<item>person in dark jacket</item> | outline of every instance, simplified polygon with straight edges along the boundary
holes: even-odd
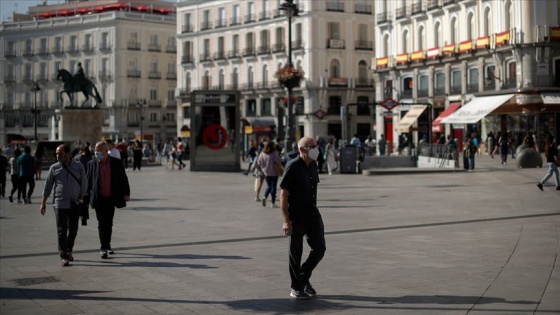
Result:
[[[121,208],[126,206],[126,201],[130,200],[130,188],[127,176],[122,161],[116,158],[109,156],[109,145],[105,142],[98,142],[95,147],[95,159],[89,162],[87,167],[88,187],[88,194],[91,207],[95,210],[98,223],[98,231],[101,245],[100,250],[101,259],[106,259],[109,254],[114,254],[111,244],[112,231],[115,208]]]

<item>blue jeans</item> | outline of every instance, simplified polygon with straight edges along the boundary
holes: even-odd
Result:
[[[469,166],[469,170],[473,170],[474,168],[474,157],[468,157]]]
[[[548,168],[548,170],[546,174],[540,182],[541,184],[545,184],[554,174],[555,176],[555,182],[557,187],[560,187],[560,178],[558,168],[555,162],[547,162]]]
[[[268,199],[267,198],[270,193],[272,203],[275,204],[276,197],[278,176],[265,176],[266,184],[267,182],[267,187],[264,193],[264,199]]]

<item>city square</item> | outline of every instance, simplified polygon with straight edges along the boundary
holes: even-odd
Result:
[[[118,210],[115,219],[113,246],[116,253],[106,260],[100,260],[95,215],[91,208],[88,226],[80,226],[75,249],[75,261],[67,268],[60,267],[56,248],[56,227],[51,205],[44,217],[39,214],[39,198],[45,181],[38,181],[31,204],[17,205],[0,198],[0,312],[4,314],[289,314],[297,313],[324,314],[558,314],[560,310],[560,255],[560,195],[551,184],[541,192],[535,185],[545,172],[542,168],[519,169],[513,163],[505,166],[487,156],[478,156],[474,172],[404,169],[379,170],[372,175],[322,175],[318,193],[318,205],[325,223],[327,251],[311,280],[319,295],[305,302],[289,298],[288,238],[283,235],[280,209],[265,208],[254,200],[253,178],[239,173],[170,171],[160,166],[142,168],[141,172],[128,172],[131,188],[131,200],[126,208]]]

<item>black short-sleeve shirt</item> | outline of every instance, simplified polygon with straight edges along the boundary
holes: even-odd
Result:
[[[289,192],[288,202],[289,204],[288,209],[290,220],[297,223],[308,221],[315,215],[319,215],[316,208],[317,200],[317,185],[319,182],[318,171],[316,162],[312,162],[308,166],[301,157],[288,161],[283,178],[280,184],[281,188]]]

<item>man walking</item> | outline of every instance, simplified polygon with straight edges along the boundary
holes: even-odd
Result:
[[[95,211],[98,222],[98,230],[101,247],[100,248],[100,254],[102,259],[106,259],[109,254],[114,254],[111,244],[113,221],[115,212],[115,208],[121,208],[126,206],[126,201],[129,201],[130,189],[128,179],[122,163],[119,159],[109,156],[109,147],[106,142],[98,142],[95,147],[95,159],[88,163],[87,172],[88,182],[87,189],[90,200],[90,204]]]
[[[34,176],[35,158],[31,154],[31,149],[28,145],[24,149],[24,153],[18,158],[19,172],[19,181],[20,185],[23,199],[24,197],[24,203],[29,204],[31,203],[31,196],[34,190],[35,184]],[[28,184],[30,190],[26,191]]]
[[[69,262],[74,260],[72,253],[75,241],[77,235],[80,212],[80,206],[84,201],[85,196],[87,192],[87,179],[85,169],[81,162],[72,159],[70,149],[67,145],[60,145],[56,150],[57,163],[53,164],[50,168],[46,180],[40,210],[41,214],[44,215],[46,210],[46,202],[54,188],[53,203],[56,218],[58,239],[58,249],[61,260],[61,266],[69,266]]]
[[[289,271],[291,280],[291,291],[290,296],[297,299],[307,299],[317,294],[310,282],[310,278],[314,270],[323,257],[326,250],[324,234],[324,227],[321,215],[316,205],[317,185],[319,181],[316,159],[317,160],[319,153],[315,140],[310,137],[303,137],[298,141],[299,157],[290,161],[286,166],[284,176],[280,185],[281,189],[280,202],[284,222],[282,227],[286,235],[290,235]],[[307,241],[311,249],[309,256],[305,262],[301,264],[304,236],[307,236]]]

